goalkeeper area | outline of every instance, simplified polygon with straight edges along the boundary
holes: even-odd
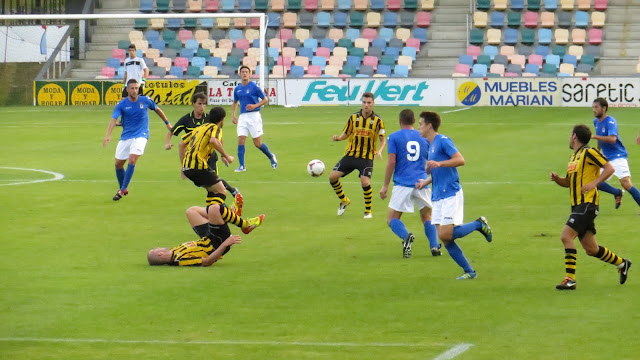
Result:
[[[415,107],[413,111],[436,110],[442,115],[441,133],[451,137],[467,162],[458,170],[465,195],[465,222],[485,215],[493,228],[493,242],[488,244],[479,232],[466,237],[461,245],[479,277],[471,281],[455,281],[461,272],[445,251],[442,257],[432,257],[417,214],[405,214],[401,219],[416,236],[411,259],[403,259],[401,242],[386,225],[387,201],[379,198],[387,158],[374,160],[372,219],[362,219],[364,204],[360,182],[353,173],[343,179],[344,190],[353,202],[342,217],[335,216],[339,202],[328,181],[328,172],[343,155],[345,142],[331,142],[332,135],[342,132],[348,116],[361,108],[358,104],[339,107],[298,107],[266,106],[261,112],[264,122],[264,140],[278,155],[279,167],[273,171],[261,152],[247,145],[247,172],[235,174],[233,165],[220,167],[220,175],[244,195],[243,217],[266,214],[266,222],[247,236],[231,225],[231,232],[242,235],[242,242],[210,268],[149,267],[145,256],[150,248],[169,247],[197,239],[184,214],[187,207],[204,204],[206,192],[181,179],[176,137],[172,151],[164,149],[165,124],[150,113],[151,135],[125,199],[111,201],[117,186],[113,163],[118,127],[106,149],[101,144],[114,106],[1,107],[2,158],[0,162],[1,246],[5,258],[0,263],[1,310],[0,359],[105,359],[214,357],[224,359],[568,359],[637,358],[637,300],[640,296],[640,280],[632,268],[627,283],[621,287],[615,267],[587,256],[578,245],[577,291],[561,292],[554,289],[564,276],[564,250],[559,236],[570,212],[569,190],[548,181],[551,170],[564,175],[571,152],[567,144],[574,124],[592,124],[593,114],[589,108],[465,107]],[[640,208],[627,193],[617,211],[613,196],[603,193],[596,223],[598,242],[620,255],[639,262],[638,219]],[[634,143],[638,132],[637,109],[609,108],[609,114],[618,120],[620,138],[629,152],[629,165],[633,175],[640,171],[640,147]],[[399,129],[398,114],[404,107],[376,105],[373,110],[384,119],[387,135]],[[225,149],[235,156],[237,139],[230,106],[224,105],[228,115],[222,132]],[[189,105],[159,105],[172,123],[194,108]],[[321,159],[328,169],[318,178],[308,176],[305,166],[312,159]],[[608,183],[621,187],[615,178]]]

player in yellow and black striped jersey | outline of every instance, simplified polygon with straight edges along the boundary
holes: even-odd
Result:
[[[223,204],[226,197],[226,191],[217,175],[216,169],[212,169],[207,162],[214,151],[220,152],[222,160],[227,164],[233,162],[233,157],[226,153],[222,144],[222,128],[226,114],[225,110],[221,107],[214,107],[210,112],[210,122],[198,127],[183,138],[183,142],[180,145],[180,154],[182,161],[182,173],[193,182],[196,186],[203,187],[208,190],[207,199],[207,206],[216,203]]]
[[[620,274],[620,285],[625,283],[631,264],[630,260],[621,258],[606,248],[597,244],[595,235],[596,231],[594,221],[598,213],[598,184],[608,179],[614,172],[614,168],[605,156],[598,150],[587,146],[591,136],[591,130],[585,125],[576,125],[573,129],[570,139],[570,148],[575,151],[569,160],[566,177],[560,177],[554,172],[550,172],[550,180],[561,186],[570,188],[572,211],[560,237],[565,249],[565,262],[566,276],[563,282],[555,287],[559,290],[573,290],[577,287],[575,275],[577,260],[577,253],[574,241],[576,237],[580,240],[582,246],[589,255],[616,266]]]
[[[197,206],[193,206],[186,210],[186,214],[192,228],[200,240],[187,242],[172,248],[156,248],[149,251],[147,257],[149,265],[162,265],[166,264],[180,266],[209,266],[218,260],[229,251],[232,244],[240,243],[240,237],[232,236],[227,222],[240,223],[243,233],[248,234],[263,223],[265,216],[263,215],[247,220],[241,218],[232,212],[224,205],[211,205],[208,209]]]
[[[342,215],[351,201],[344,193],[340,179],[353,171],[358,169],[365,200],[365,209],[364,218],[371,218],[372,189],[370,184],[373,168],[373,160],[376,155],[382,160],[382,152],[386,144],[385,131],[383,120],[373,111],[374,101],[374,95],[367,91],[362,98],[362,110],[350,115],[341,135],[333,135],[333,141],[349,140],[343,157],[335,166],[329,176],[330,183],[340,202],[337,215]],[[376,148],[378,139],[380,139],[380,147]]]

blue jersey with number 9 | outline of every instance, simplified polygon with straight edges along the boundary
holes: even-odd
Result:
[[[388,141],[388,154],[396,154],[396,162],[393,179],[395,185],[410,187],[415,187],[415,183],[420,179],[427,179],[426,164],[428,153],[428,141],[419,134],[418,130],[408,129],[402,129],[390,134]]]

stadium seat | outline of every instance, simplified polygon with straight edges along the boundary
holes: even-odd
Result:
[[[385,11],[384,13],[383,11],[382,18],[383,18],[382,22],[385,27],[389,27],[392,28],[396,27],[398,23],[397,18],[397,13],[389,11]]]
[[[524,15],[525,22],[525,26],[531,28],[536,28],[538,25],[538,14],[537,12],[527,11]]]
[[[410,29],[406,28],[397,28],[395,34],[396,39],[400,40],[404,43],[405,43],[407,39],[411,37],[411,33]],[[419,29],[424,30],[426,29],[420,28],[416,28]],[[391,45],[391,40],[390,43]]]
[[[496,10],[504,11],[506,10],[508,5],[508,1],[506,0],[494,0],[493,3],[494,3],[493,8]]]
[[[302,0],[288,0],[286,9],[289,11],[293,11],[296,12],[300,11],[303,7],[302,2]]]
[[[477,5],[476,9],[483,11],[488,11],[491,7],[491,0],[478,0],[476,1]]]
[[[251,0],[237,0],[237,10],[240,12],[249,12],[251,11],[253,6],[252,2],[254,2]]]
[[[205,7],[204,8],[206,12],[210,12],[213,13],[218,11],[219,5],[219,0],[205,0],[205,4],[204,2]]]
[[[373,28],[364,28],[362,31],[362,38],[368,39],[367,40],[371,43],[377,36],[377,30]]]
[[[591,13],[591,26],[594,27],[604,27],[605,23],[605,14],[606,13],[602,12],[595,11]]]
[[[531,11],[536,11],[536,12],[540,10],[541,1],[539,0],[527,0],[527,9]]]
[[[108,67],[117,68],[121,65],[121,63],[120,59],[111,57],[113,58],[107,58],[107,65]]]
[[[552,33],[553,32],[549,29],[543,28],[539,29],[538,30],[538,43],[541,44],[547,45],[551,43]]]
[[[170,18],[168,19],[167,20],[167,27],[170,29],[175,30],[179,30],[182,26],[181,19],[174,18]]]
[[[305,69],[303,66],[297,65],[292,65],[290,69],[289,76],[295,78],[301,78],[303,77],[305,73]]]
[[[509,59],[515,54],[515,47],[513,46],[508,45],[504,45],[502,46],[501,46],[499,51],[500,53],[500,55],[505,56]],[[498,55],[495,56],[498,57]]]
[[[339,28],[343,28],[347,26],[348,14],[345,12],[341,12],[337,11],[333,13],[333,26]]]
[[[320,10],[329,12],[334,10],[335,8],[335,0],[320,0]]]
[[[557,0],[544,0],[544,9],[550,11],[555,11],[557,8]]]
[[[170,0],[157,0],[156,3],[156,11],[158,12],[165,13],[169,11],[169,6]]]
[[[489,71],[491,73],[496,74],[500,76],[504,76],[505,69],[505,65],[501,64],[491,64]]]
[[[573,18],[573,13],[571,12],[563,12],[565,11],[557,13],[557,17],[558,23],[556,24],[560,27],[565,28],[569,28],[572,26]]]
[[[562,58],[562,63],[568,63],[573,65],[574,67],[577,66],[578,59],[577,58],[575,55],[567,54],[565,54]]]
[[[270,0],[269,2],[270,4],[268,8],[269,11],[276,12],[283,12],[285,9],[285,1],[283,0]]]
[[[313,56],[311,60],[311,65],[318,66],[323,70],[327,64],[327,58],[322,56]]]
[[[575,0],[562,0],[560,1],[561,5],[561,9],[565,11],[573,11],[574,9],[574,4]]]
[[[409,38],[408,40],[407,38],[406,46],[415,49],[415,51],[417,54],[420,50],[420,40],[416,38]]]
[[[479,55],[477,58],[476,63],[479,64],[483,64],[489,66],[492,62],[491,58],[487,55]],[[507,61],[508,63],[508,60]]]
[[[422,44],[426,43],[428,40],[428,33],[426,28],[422,28],[416,27],[413,31],[413,38],[417,38],[420,42]]]
[[[520,67],[520,70],[524,69],[526,63],[525,56],[520,54],[515,54],[510,58],[510,62],[512,65],[516,65]]]
[[[282,16],[282,20],[284,28],[292,28],[292,29],[297,27],[297,13],[291,12],[285,12]]]
[[[383,11],[385,8],[385,0],[371,0],[370,3],[370,10],[375,11]]]
[[[472,28],[470,32],[470,36],[469,41],[471,44],[478,45],[483,43],[484,41],[484,31],[480,29]]]
[[[148,19],[134,19],[134,29],[143,30],[147,28],[149,26]]]
[[[186,11],[187,5],[187,0],[172,0],[172,11],[175,12],[182,13]]]
[[[483,55],[487,55],[488,56],[493,60],[496,55],[498,54],[498,50],[497,46],[491,45],[485,45],[482,52]],[[461,60],[460,63],[463,63]],[[473,63],[469,64],[472,65],[472,64]],[[471,55],[466,55],[469,56]]]
[[[409,67],[406,65],[401,65],[399,64],[394,67],[394,72],[392,75],[392,76],[397,77],[408,77]]]
[[[574,28],[571,33],[571,41],[573,44],[577,44],[581,45],[585,43],[586,39],[586,32],[584,29],[580,29]]]
[[[335,42],[333,39],[329,38],[325,38],[321,39],[320,45],[322,46],[320,47],[327,48],[332,52],[335,46]]]
[[[590,66],[592,68],[593,68],[595,64],[595,60],[593,56],[583,54],[580,59],[580,64],[582,64]]]
[[[224,61],[225,63],[229,53],[230,52],[226,49],[217,48],[212,50],[212,58],[211,56],[210,61],[211,63],[211,59],[216,58],[220,58],[224,64]]]
[[[235,0],[220,0],[221,4],[220,10],[224,11],[225,12],[234,12],[235,10]]]
[[[567,53],[569,55],[575,56],[577,60],[580,60],[582,55],[583,55],[584,50],[582,46],[578,45],[573,45],[569,46]],[[576,65],[578,64],[573,64]]]
[[[406,11],[400,11],[398,14],[398,25],[401,26],[409,28],[413,27],[415,24],[415,14],[414,12]]]
[[[537,45],[535,49],[535,54],[542,55],[540,56],[546,57],[549,53],[549,46],[545,45]]]
[[[287,67],[286,67],[282,65],[275,65],[272,70],[271,76],[275,78],[285,78],[286,76],[288,71]]]
[[[388,44],[393,37],[394,37],[394,33],[393,29],[385,27],[384,27],[379,30],[379,37],[384,39]]]
[[[360,28],[363,26],[364,22],[364,15],[362,12],[352,11],[349,16],[349,25],[354,28]]]
[[[551,28],[555,26],[555,13],[546,11],[541,13],[540,18],[540,25],[543,27],[547,28]]]
[[[272,28],[279,28],[280,26],[280,21],[281,17],[279,13],[273,12],[271,12],[266,15],[268,16],[267,27]]]
[[[589,44],[596,44],[598,45],[602,43],[602,31],[601,29],[591,28],[588,33],[589,35]]]
[[[528,57],[528,63],[531,64],[536,65],[539,69],[542,67],[543,61],[543,56],[537,54],[533,54]]]
[[[504,12],[498,11],[492,11],[490,15],[490,23],[491,27],[496,28],[501,28],[505,26],[505,17]]]
[[[516,44],[516,53],[521,54],[527,56],[533,54],[533,49],[531,46],[522,44],[518,44],[517,46]]]
[[[403,7],[404,9],[413,11],[417,10],[418,6],[418,1],[416,0],[404,0],[404,5]],[[363,1],[361,0],[353,0],[356,1]]]
[[[560,56],[552,54],[548,54],[545,59],[545,63],[543,66],[544,69],[544,65],[548,65],[550,64],[555,66],[557,70],[559,68],[560,60]]]
[[[260,12],[265,13],[267,10],[269,1],[267,0],[254,0],[253,8],[256,12]]]
[[[505,28],[504,44],[513,45],[514,45],[518,43],[518,39],[519,31],[516,29],[511,28],[507,28],[506,30]],[[491,44],[499,44],[500,42],[495,43],[488,41]]]
[[[369,42],[367,39],[363,38],[356,38],[354,42],[354,46],[358,48],[362,48],[363,49],[365,53],[367,53],[369,49]]]
[[[569,41],[569,31],[566,29],[560,28],[556,28],[554,34],[554,39],[556,44],[566,45]]]
[[[367,66],[371,66],[375,72],[376,68],[377,70],[378,62],[378,58],[373,56],[364,56],[362,64]]]
[[[510,8],[513,10],[518,11],[522,11],[524,8],[524,0],[511,0],[510,3]]]
[[[460,64],[460,63],[455,65],[455,69],[454,76],[456,76],[456,74],[459,74],[458,77],[461,76],[468,77],[470,73],[470,65],[468,64]]]
[[[539,67],[535,64],[526,64],[525,67],[524,72],[527,73],[531,73],[536,75],[534,76],[538,76],[540,71],[541,67]]]
[[[519,28],[521,25],[521,13],[512,11],[507,14],[507,26],[514,28]]]
[[[543,66],[539,75],[542,76],[542,75],[549,76],[556,76],[558,68],[553,64],[545,63]]]
[[[589,13],[584,11],[576,11],[575,14],[575,27],[584,28],[588,27],[589,21]]]
[[[336,0],[337,2],[337,9],[341,11],[345,11],[348,12],[351,10],[352,6],[352,0]]]
[[[551,48],[551,52],[553,55],[557,55],[561,57],[565,55],[566,53],[566,47],[563,45],[553,45]]]
[[[488,13],[483,11],[475,11],[473,15],[473,26],[479,28],[483,28],[487,26],[488,24]]]
[[[360,37],[360,31],[359,29],[351,28],[346,29],[345,38],[350,40],[353,42],[358,38]]]
[[[359,57],[350,55],[346,57],[345,65],[344,66],[351,66],[355,68],[356,70],[359,69],[362,62],[362,59]],[[343,71],[344,71],[344,67],[343,66]]]
[[[121,49],[127,50],[131,43],[129,40],[119,40],[118,43],[118,48]]]
[[[416,15],[416,25],[419,27],[429,27],[431,22],[431,13],[429,12],[423,11],[419,11]]]
[[[171,75],[176,77],[177,78],[183,78],[184,73],[185,69],[182,68],[184,67],[178,66],[171,66],[169,73]]]
[[[203,5],[203,1],[201,0],[188,0],[188,3],[187,8],[189,12],[201,12],[202,10]]]
[[[318,40],[314,38],[308,38],[304,40],[303,43],[304,48],[307,48],[312,50],[312,53],[315,53],[318,47]]]
[[[402,7],[401,0],[387,0],[387,9],[391,11],[399,11]]]
[[[435,4],[435,0],[420,0],[420,10],[431,11],[434,9]]]
[[[314,11],[314,12],[318,10],[318,0],[304,0],[304,10],[307,11]]]
[[[591,0],[577,0],[577,7],[579,10],[588,11],[591,9]]]
[[[472,71],[471,76],[478,77],[485,77],[487,74],[487,65],[483,64],[474,64],[472,68]]]
[[[407,46],[403,48],[401,52],[402,55],[411,57],[411,58],[414,62],[416,59],[416,48]]]
[[[499,29],[488,29],[487,32],[487,42],[488,44],[497,45],[501,43],[501,30]],[[507,29],[510,30],[514,30],[512,29]]]
[[[594,9],[598,11],[606,11],[608,6],[608,0],[594,0]]]
[[[575,72],[575,68],[573,64],[565,63],[561,63],[560,66],[558,76],[573,76],[574,72]]]
[[[188,66],[188,67],[185,73],[185,77],[190,78],[198,78],[201,74],[201,70],[199,67],[195,66]]]
[[[479,46],[473,45],[468,45],[466,50],[466,54],[469,55],[471,55],[474,59],[474,61],[477,57],[477,56],[481,54],[481,49]]]
[[[153,12],[153,8],[154,2],[153,0],[140,0],[140,6],[139,11],[143,13],[149,13]]]
[[[242,50],[245,54],[251,46],[249,41],[247,39],[241,38],[243,39],[238,39],[235,44],[235,48]]]

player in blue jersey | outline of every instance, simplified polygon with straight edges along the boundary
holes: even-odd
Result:
[[[251,69],[244,65],[240,67],[239,72],[241,79],[241,84],[237,85],[233,92],[234,100],[232,107],[232,123],[237,124],[238,144],[238,154],[239,166],[234,172],[242,172],[246,171],[245,162],[245,145],[246,137],[251,135],[254,145],[264,153],[270,161],[272,169],[277,169],[278,163],[275,154],[272,153],[267,145],[262,142],[263,129],[262,118],[260,113],[261,107],[267,104],[269,100],[263,90],[254,82],[250,81],[251,75]],[[236,111],[240,103],[240,116],[236,119]]]
[[[603,98],[598,98],[593,101],[592,108],[595,117],[594,121],[595,133],[590,137],[598,141],[598,146],[601,151],[614,167],[614,174],[619,180],[624,189],[631,195],[638,205],[640,205],[640,191],[630,182],[631,175],[627,158],[628,154],[619,137],[617,122],[613,117],[607,115],[608,107],[608,102]],[[614,187],[605,182],[598,184],[598,190],[612,194],[615,198],[615,209],[620,207],[623,191]]]
[[[167,128],[171,131],[171,126],[162,110],[148,96],[138,96],[139,84],[135,79],[130,79],[127,84],[127,88],[128,96],[120,101],[116,106],[113,112],[103,143],[103,147],[107,145],[111,140],[111,134],[116,124],[118,118],[121,118],[122,126],[122,133],[115,152],[115,167],[116,175],[119,185],[119,190],[112,199],[116,202],[129,193],[127,189],[133,175],[138,159],[144,152],[149,136],[149,119],[147,109],[154,110],[159,117],[163,120]],[[129,162],[126,171],[124,169],[124,163]]]
[[[431,223],[431,192],[429,188],[416,189],[414,185],[422,179],[427,179],[426,165],[428,152],[428,143],[414,127],[415,119],[413,110],[405,109],[400,112],[399,117],[400,129],[389,136],[388,143],[388,160],[385,172],[384,184],[380,191],[381,199],[387,198],[388,188],[392,175],[394,183],[387,216],[387,223],[390,228],[403,242],[403,257],[410,258],[412,251],[412,244],[415,238],[413,233],[409,232],[404,224],[400,219],[403,213],[414,213],[414,204],[418,206],[421,220],[424,225],[424,231],[429,241],[432,255],[437,256],[441,255],[440,247],[438,243],[436,227]]]
[[[492,231],[487,222],[486,218],[482,216],[476,220],[469,223],[463,224],[464,210],[464,203],[462,187],[459,182],[459,176],[456,167],[465,165],[465,160],[450,138],[437,132],[441,123],[440,116],[434,112],[422,112],[420,116],[419,129],[421,135],[429,141],[429,152],[427,166],[431,176],[426,180],[421,180],[415,186],[420,189],[432,182],[432,223],[436,225],[438,236],[453,259],[465,271],[457,280],[474,279],[478,275],[468,262],[462,250],[455,241],[477,230],[482,233],[488,242],[492,242]]]

